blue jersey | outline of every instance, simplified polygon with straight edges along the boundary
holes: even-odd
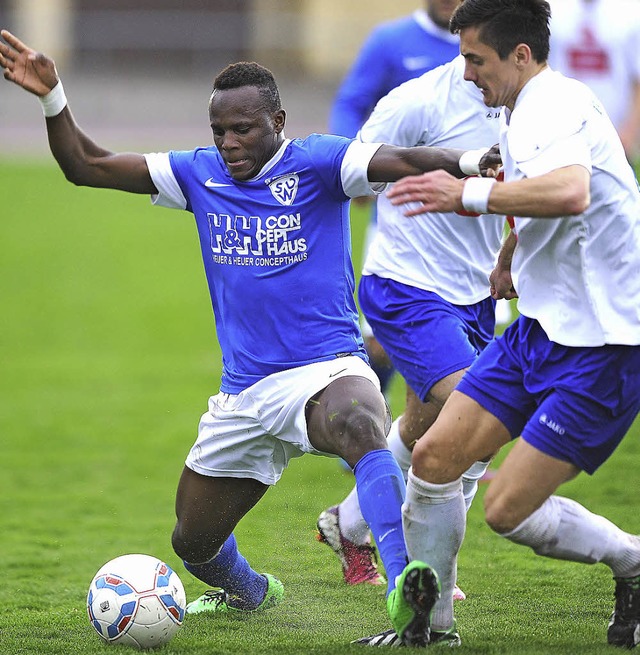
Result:
[[[457,37],[434,25],[424,11],[416,11],[412,15],[382,24],[375,28],[367,39],[337,93],[330,115],[329,125],[331,133],[354,137],[379,100],[397,86],[453,59],[459,54],[459,41]]]
[[[233,180],[215,146],[168,153],[171,169],[186,201],[186,209],[194,214],[223,357],[222,392],[237,393],[272,373],[332,358],[344,353],[356,353],[365,359],[354,296],[355,282],[350,253],[349,197],[344,190],[341,175],[342,163],[351,140],[327,135],[313,135],[304,140],[292,140],[282,147],[273,165],[267,165],[257,177],[247,181]],[[149,167],[161,195],[163,190],[154,167]]]

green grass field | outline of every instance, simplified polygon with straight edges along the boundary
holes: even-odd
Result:
[[[174,492],[187,450],[195,437],[198,419],[219,382],[219,355],[194,226],[189,215],[152,208],[147,198],[71,187],[52,164],[4,163],[0,163],[0,586],[0,654],[75,654],[127,652],[102,645],[88,621],[84,604],[88,585],[96,570],[109,559],[127,552],[145,552],[164,559],[179,572],[190,599],[202,592],[202,585],[186,573],[170,548]],[[388,628],[382,589],[344,587],[337,558],[314,539],[317,514],[349,491],[353,480],[334,460],[306,457],[296,461],[236,530],[241,549],[257,569],[272,572],[286,584],[286,603],[269,612],[243,619],[224,617],[190,617],[163,654],[230,654],[363,653],[350,640]],[[480,501],[470,511],[467,535],[460,559],[459,580],[469,599],[457,606],[463,653],[613,653],[606,643],[606,625],[612,606],[612,583],[608,569],[545,560],[494,535],[483,523]],[[640,450],[638,421],[616,454],[592,479],[583,475],[563,491],[629,530],[640,533],[637,472]],[[393,388],[392,409],[397,414],[402,408],[402,384]],[[353,227],[358,240],[366,220],[362,217]]]

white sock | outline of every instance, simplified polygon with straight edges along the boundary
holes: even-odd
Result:
[[[400,435],[399,426],[401,416],[393,421],[389,432],[387,436],[388,447],[391,451],[399,465],[402,471],[406,483],[407,479],[408,471],[411,465],[412,452],[404,443]]]
[[[359,503],[357,491],[355,486],[339,506],[339,525],[341,534],[347,539],[358,545],[362,545],[370,543],[369,528],[362,515]]]
[[[502,535],[511,541],[531,547],[537,554],[557,559],[593,564],[600,562],[609,565],[615,577],[632,577],[640,574],[640,538],[623,531],[607,519],[592,513],[575,501],[559,496],[551,496],[540,507],[513,530]]]
[[[423,561],[433,567],[439,577],[441,586],[441,598],[436,602],[432,615],[432,626],[434,630],[444,631],[452,627],[454,621],[453,610],[453,590],[456,582],[457,570],[457,554],[463,541],[466,524],[466,514],[461,479],[445,484],[431,484],[420,479],[409,470],[406,500],[403,506],[403,526],[409,558]]]
[[[466,509],[468,511],[475,496],[478,488],[478,482],[485,474],[490,462],[477,461],[462,475],[463,493]]]

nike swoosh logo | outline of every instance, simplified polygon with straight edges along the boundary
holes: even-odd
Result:
[[[342,373],[348,369],[346,368],[343,369],[337,372],[331,373],[330,372],[329,377],[334,377]]]
[[[413,71],[423,68],[427,68],[432,66],[432,59],[427,56],[415,56],[413,57],[407,57],[403,58],[402,63],[406,70]]]
[[[379,537],[378,542],[381,542],[387,537],[395,531],[394,529],[390,529],[384,533]]]
[[[232,184],[215,182],[212,178],[208,178],[204,183],[205,186],[209,188],[228,187],[233,185],[230,185]]]

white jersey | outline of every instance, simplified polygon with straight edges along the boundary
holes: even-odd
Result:
[[[585,85],[546,68],[529,81],[518,96],[513,112],[503,111],[500,145],[505,171],[505,181],[536,177],[568,165],[582,165],[591,173],[589,208],[580,215],[548,219],[515,217],[518,240],[512,263],[512,277],[519,296],[518,307],[520,313],[539,322],[550,340],[568,346],[600,346],[606,344],[640,345],[640,194],[634,174],[626,160],[622,146],[613,126],[596,97]]]
[[[449,302],[459,305],[473,304],[489,296],[489,275],[494,266],[501,241],[504,217],[465,217],[451,213],[432,213],[410,218],[403,216],[403,207],[395,207],[382,194],[377,200],[378,228],[364,265],[363,275],[373,274],[436,293]],[[422,145],[471,149],[491,146],[497,143],[499,134],[499,110],[484,105],[480,91],[472,84],[463,80],[464,59],[460,55],[452,61],[403,84],[381,99],[358,135],[365,142],[384,142],[402,146]]]
[[[549,64],[553,69],[587,84],[601,101],[615,126],[620,128],[630,107],[632,90],[634,81],[640,80],[640,2],[636,0],[552,0],[551,32]]]

